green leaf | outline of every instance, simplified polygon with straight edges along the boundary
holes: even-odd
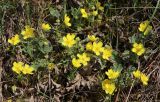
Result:
[[[52,47],[51,44],[49,42],[42,39],[38,43],[39,44],[39,47],[38,48],[43,54],[46,54],[52,51]],[[47,42],[45,43],[45,42]],[[46,44],[47,43],[47,44]]]
[[[113,64],[113,69],[120,71],[123,69],[122,64],[116,63]]]
[[[25,45],[23,49],[22,49],[25,53],[29,54],[30,58],[31,57],[35,56],[33,54],[34,49],[32,45],[31,44],[27,44],[26,47]]]
[[[136,37],[134,34],[132,37],[129,37],[129,42],[131,43],[135,43],[137,38]]]
[[[79,9],[73,8],[72,6],[71,11],[71,13],[75,19],[79,19],[78,18],[80,14]]]
[[[75,69],[71,70],[67,75],[67,79],[69,80],[73,80],[76,76],[76,74],[77,70]]]
[[[49,62],[48,60],[44,59],[38,59],[33,62],[32,63],[33,68],[36,70],[39,68],[43,68],[47,67],[47,66]]]
[[[50,13],[53,17],[59,17],[60,15],[60,13],[58,12],[59,11],[54,8],[50,7],[49,9]]]
[[[112,54],[112,58],[111,56],[112,62],[113,63],[121,63],[121,60],[119,56],[117,51],[113,51]]]
[[[126,59],[130,57],[130,51],[129,50],[125,50],[122,54],[122,59]]]

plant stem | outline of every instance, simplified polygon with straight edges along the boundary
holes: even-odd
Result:
[[[127,97],[125,102],[129,102],[128,101],[130,94],[135,82],[135,80],[134,80],[131,86]]]
[[[158,0],[158,1],[155,8],[153,13],[149,21],[151,22],[153,18],[157,11],[157,10],[159,7],[160,0]]]
[[[51,79],[50,76],[51,78],[50,71],[49,69],[49,102],[51,102],[52,98],[51,93]]]

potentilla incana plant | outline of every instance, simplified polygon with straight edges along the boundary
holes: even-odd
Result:
[[[95,62],[98,63],[96,67],[101,74],[99,77],[99,85],[103,91],[108,95],[114,95],[119,88],[125,88],[124,84],[127,83],[128,79],[132,82],[135,81],[137,83],[141,82],[144,86],[148,85],[149,77],[143,70],[140,66],[137,67],[139,59],[144,57],[146,53],[147,49],[145,42],[147,41],[144,39],[152,33],[152,26],[148,20],[144,21],[141,21],[137,27],[138,31],[138,37],[134,34],[127,39],[131,41],[125,43],[129,48],[123,50],[123,52],[118,50],[112,43],[109,36],[101,35],[95,31],[95,24],[98,30],[98,26],[103,24],[103,19],[107,19],[107,10],[105,9],[106,5],[101,4],[98,0],[86,0],[87,4],[77,8],[71,7],[71,10],[69,10],[65,7],[62,11],[59,11],[55,8],[53,12],[57,13],[57,15],[51,14],[55,20],[54,23],[52,23],[45,21],[41,21],[39,26],[34,26],[34,24],[30,24],[24,25],[24,27],[7,40],[8,42],[13,49],[20,49],[23,54],[28,57],[27,60],[29,61],[17,59],[15,59],[12,64],[12,70],[15,74],[20,75],[24,77],[27,75],[33,76],[37,71],[44,71],[46,68],[50,71],[54,70],[55,67],[59,68],[69,66],[70,69],[67,69],[67,71],[75,71],[74,74],[79,73],[79,70],[88,68],[92,66]],[[124,57],[129,61],[131,67],[129,72],[123,61]],[[56,54],[55,53],[59,54],[59,52],[56,52],[56,48],[60,49],[61,56],[56,61]],[[129,53],[124,53],[128,56],[126,57],[123,56],[124,52],[128,52]],[[128,78],[123,76],[128,75]]]

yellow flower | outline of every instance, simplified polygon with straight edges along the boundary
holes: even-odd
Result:
[[[86,11],[84,10],[86,9],[80,9],[80,13],[81,12],[83,18],[88,18],[88,15]]]
[[[103,59],[109,60],[109,59],[112,55],[112,49],[110,48],[104,48],[102,52],[103,53],[102,58],[103,56]]]
[[[144,33],[144,35],[146,35],[152,30],[152,26],[150,24],[149,26],[149,21],[147,20],[141,23],[140,24],[138,29],[140,29],[138,30]]]
[[[133,74],[135,78],[140,78],[141,74],[142,73],[138,70],[134,71],[133,70]]]
[[[34,67],[32,67],[27,64],[26,63],[22,70],[22,73],[25,74],[33,74],[34,69],[32,68]]]
[[[140,78],[143,84],[144,85],[148,85],[148,80],[149,80],[148,76],[147,76],[144,74],[142,72]]]
[[[119,71],[115,71],[111,69],[109,69],[107,73],[106,71],[105,73],[108,77],[110,79],[115,79],[119,77],[120,72]]]
[[[94,35],[88,35],[88,39],[93,42],[97,40],[99,38]]]
[[[86,45],[86,50],[92,50],[93,47],[92,42],[88,42]]]
[[[93,42],[93,48],[92,49],[93,51],[97,56],[100,55],[101,50],[102,52],[103,46],[102,48],[103,44],[100,40],[100,42],[95,43],[97,42]]]
[[[143,84],[144,85],[148,85],[148,80],[149,80],[148,76],[147,76],[143,73],[138,70],[137,70],[133,72],[134,77],[140,79]]]
[[[77,55],[79,59],[81,64],[82,63],[85,67],[88,63],[89,60],[90,62],[90,57],[88,57],[86,53],[82,53],[84,54],[77,54]]]
[[[15,36],[10,39],[8,39],[8,42],[13,45],[18,45],[16,44],[20,43],[20,39],[18,34],[15,35]]]
[[[48,69],[51,70],[54,68],[55,64],[53,63],[49,63],[48,65]]]
[[[20,74],[22,72],[24,74],[34,74],[32,72],[34,69],[27,64],[23,65],[25,64],[22,62],[14,62],[13,65],[12,70],[18,74]]]
[[[113,94],[113,93],[116,89],[115,83],[114,83],[107,79],[105,79],[102,83],[102,89],[105,90],[106,94],[114,95]]]
[[[102,7],[100,2],[97,2],[96,5],[97,9],[101,10],[102,12],[104,9],[104,7]]]
[[[20,74],[23,68],[24,63],[22,62],[14,62],[13,65],[12,70],[18,74]]]
[[[73,66],[77,68],[79,68],[81,65],[80,60],[75,58],[73,58],[72,61]]]
[[[34,28],[31,28],[31,27],[27,25],[26,27],[25,25],[25,30],[22,30],[21,34],[22,34],[24,39],[26,39],[34,37]]]
[[[96,10],[97,11],[93,11],[92,14],[93,16],[97,16],[98,15],[98,11]]]
[[[145,52],[145,48],[144,48],[143,44],[139,43],[138,45],[138,43],[134,43],[133,45],[132,52],[136,53],[139,57],[140,56]]]
[[[68,17],[66,13],[64,17],[64,22],[66,26],[70,27],[71,25],[69,15]]]
[[[45,31],[49,31],[51,28],[51,26],[47,23],[42,23],[41,28]]]
[[[71,47],[76,43],[75,36],[75,34],[71,34],[69,33],[64,37],[63,38],[62,44],[65,46],[70,47]]]

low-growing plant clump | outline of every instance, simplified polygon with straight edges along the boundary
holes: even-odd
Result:
[[[155,3],[148,1],[145,2],[136,0],[132,0],[128,3],[115,1],[91,0],[78,1],[72,0],[57,1],[47,0],[19,0],[21,1],[14,0],[8,1],[2,0],[0,3],[1,25],[1,50],[0,67],[1,89],[0,94],[1,100],[10,102],[15,101],[33,101],[37,102],[41,101],[58,102],[66,102],[70,101],[81,102],[94,102],[123,101],[127,102],[132,101],[158,101],[159,91],[156,91],[156,96],[151,94],[156,90],[158,90],[158,82],[159,71],[160,47],[159,27],[158,13],[160,0]],[[148,98],[144,95],[148,94]]]

